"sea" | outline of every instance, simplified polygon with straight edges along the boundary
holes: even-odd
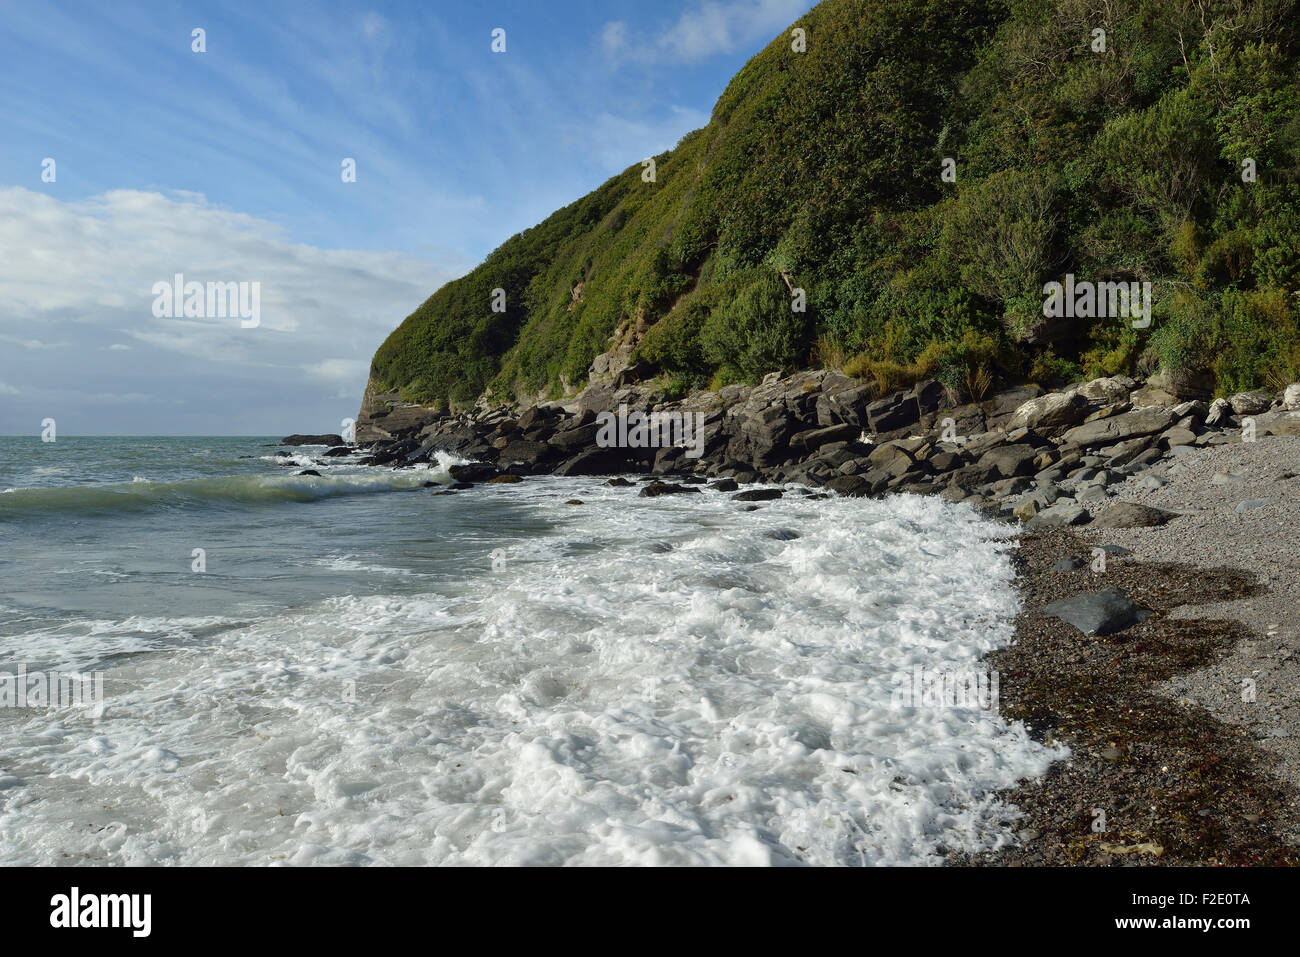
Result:
[[[395,471],[322,456],[324,447],[282,448],[275,437],[0,437],[0,683],[69,674],[103,679],[97,705],[0,697],[0,864],[121,865],[940,865],[949,851],[995,849],[1015,841],[1017,811],[997,794],[1066,756],[1002,716],[994,701],[963,706],[900,696],[916,675],[986,671],[982,655],[1011,642],[1017,610],[1011,532],[965,507],[931,497],[817,498],[794,489],[752,508],[720,490],[650,498],[594,478],[534,477],[439,495],[457,458]]]

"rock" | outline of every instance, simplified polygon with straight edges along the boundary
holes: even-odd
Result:
[[[301,434],[293,434],[280,440],[280,445],[287,446],[320,445],[337,447],[343,445],[343,438],[337,434],[321,434],[317,435]]]
[[[533,466],[551,457],[554,453],[554,449],[545,442],[521,439],[513,440],[501,451],[499,461],[504,465],[518,465]]]
[[[699,493],[699,488],[690,485],[686,485],[654,481],[641,488],[640,497],[658,497],[666,495],[689,493]]]
[[[907,393],[897,393],[871,403],[866,408],[866,417],[871,431],[875,433],[890,432],[918,422],[920,417],[920,410],[914,397]]]
[[[1122,631],[1143,620],[1150,614],[1138,607],[1119,588],[1112,586],[1099,591],[1083,593],[1053,602],[1043,608],[1044,613],[1073,625],[1085,634],[1101,636]]]
[[[323,453],[323,457],[338,457],[350,455],[355,451],[351,446],[340,445],[331,448]]]
[[[738,489],[738,483],[733,479],[722,479],[706,486],[711,490],[722,492],[734,491]]]
[[[1088,563],[1079,556],[1073,555],[1067,555],[1059,560],[1051,567],[1050,571],[1054,573],[1063,573],[1073,571],[1084,567]]]
[[[312,469],[305,469],[293,474],[300,476],[310,476],[321,477],[321,473]]]
[[[1111,377],[1098,378],[1068,390],[1089,401],[1101,404],[1114,404],[1128,401],[1130,394],[1136,386],[1136,381],[1126,376],[1120,375]]]
[[[1082,422],[1087,410],[1087,403],[1084,397],[1078,393],[1051,393],[1029,400],[1017,408],[1011,416],[1006,425],[1008,431],[1019,428],[1032,428],[1036,429],[1077,425]]]
[[[570,499],[563,504],[570,505],[581,505],[585,503],[581,500],[577,499]]]
[[[1226,424],[1229,417],[1233,412],[1231,404],[1225,399],[1219,398],[1212,402],[1206,415],[1205,423],[1210,426],[1221,426]]]
[[[561,463],[553,469],[553,474],[563,476],[607,475],[613,472],[634,471],[626,450],[614,447],[603,448],[599,447],[587,448]],[[501,460],[505,461],[504,453]]]
[[[1005,477],[1026,476],[1035,473],[1034,461],[1038,453],[1033,447],[1025,445],[1009,445],[992,449],[985,453],[976,464],[996,469],[1000,475]]]
[[[1287,386],[1283,395],[1283,406],[1288,411],[1300,411],[1300,383],[1294,383]]]
[[[1017,503],[1012,510],[1012,514],[1023,523],[1027,522],[1031,519],[1039,512],[1040,508],[1039,503],[1031,499],[1026,499]]]
[[[1040,511],[1024,524],[1026,528],[1031,529],[1042,527],[1071,526],[1086,524],[1090,519],[1090,514],[1087,509],[1080,506],[1074,501],[1069,499],[1061,499],[1049,507]]]
[[[832,480],[826,484],[826,488],[841,495],[856,497],[867,495],[871,493],[871,487],[864,479],[857,475],[843,475]]]
[[[446,487],[450,490],[457,491],[470,489],[474,487],[474,483],[470,482],[454,482]]]
[[[1159,436],[1158,443],[1167,448],[1178,446],[1188,446],[1193,444],[1197,437],[1195,433],[1188,429],[1175,426],[1165,431]]]
[[[1117,502],[1093,522],[1095,528],[1132,528],[1161,526],[1179,516],[1175,513],[1133,502]]]
[[[635,484],[621,477],[616,477],[610,479],[603,484],[612,487],[630,487]]]
[[[522,478],[517,474],[507,473],[492,477],[486,481],[490,484],[512,484],[521,482]]]
[[[867,458],[873,467],[897,477],[904,474],[913,468],[915,461],[913,455],[897,442],[890,442],[876,448]]]
[[[1242,513],[1277,502],[1279,498],[1273,497],[1271,498],[1258,498],[1245,500],[1237,504],[1234,510],[1238,513]]]
[[[860,428],[851,424],[842,424],[827,427],[802,431],[792,436],[789,443],[792,450],[812,452],[829,443],[856,439],[860,433]]]
[[[1239,415],[1254,415],[1267,411],[1272,403],[1272,397],[1262,390],[1254,390],[1254,391],[1239,393],[1230,397],[1228,401],[1235,413]]]
[[[784,495],[781,489],[764,488],[741,492],[730,497],[734,501],[750,502],[759,501],[765,501],[779,499]]]
[[[470,463],[468,464],[457,464],[449,466],[448,471],[451,478],[457,482],[475,482],[489,479],[497,474],[497,468],[481,463]]]
[[[522,431],[528,431],[549,422],[556,417],[556,410],[550,407],[542,406],[534,406],[525,410],[517,419],[517,427]]]
[[[1092,446],[1109,445],[1159,433],[1169,428],[1177,420],[1171,409],[1151,407],[1136,410],[1116,416],[1085,423],[1070,430],[1063,438],[1066,442],[1085,447]]]
[[[1184,400],[1207,397],[1213,392],[1216,382],[1214,373],[1206,371],[1172,370],[1162,369],[1148,379],[1147,385],[1152,388],[1162,390],[1173,395],[1179,400]]]

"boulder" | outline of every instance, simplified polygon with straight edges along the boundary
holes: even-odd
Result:
[[[866,417],[871,431],[875,433],[889,432],[917,423],[920,418],[920,411],[915,397],[908,393],[897,393],[872,403],[866,407]]]
[[[855,425],[846,423],[826,427],[802,431],[795,434],[791,437],[789,444],[793,451],[812,452],[829,443],[853,440],[859,436],[861,429]]]
[[[1134,379],[1119,374],[1118,376],[1100,378],[1072,387],[1066,391],[1077,395],[1084,399],[1097,404],[1115,404],[1128,401],[1131,394],[1137,384]]]
[[[643,487],[640,493],[640,497],[658,497],[667,495],[687,493],[699,493],[700,489],[695,486],[654,481]]]
[[[1093,522],[1094,527],[1103,528],[1130,528],[1162,526],[1178,516],[1178,514],[1138,503],[1122,501],[1114,504]]]
[[[1159,407],[1148,407],[1134,410],[1123,414],[1085,423],[1070,430],[1064,436],[1065,442],[1080,446],[1094,446],[1109,445],[1162,432],[1174,424],[1178,417],[1171,409]]]
[[[344,443],[342,437],[337,434],[294,434],[281,439],[279,444],[285,446],[319,445],[332,446],[340,446]]]
[[[1231,404],[1226,399],[1218,398],[1211,403],[1205,418],[1205,423],[1210,426],[1223,426],[1228,424],[1228,419],[1234,413]]]
[[[745,491],[732,496],[731,499],[735,501],[749,502],[774,500],[783,497],[782,489],[764,488]]]
[[[1043,608],[1044,613],[1068,623],[1088,635],[1109,635],[1126,629],[1145,619],[1150,614],[1136,605],[1119,588],[1112,586],[1101,590],[1084,593],[1053,602]]]
[[[1047,508],[1041,510],[1025,523],[1026,528],[1031,529],[1042,527],[1071,526],[1086,524],[1090,518],[1088,510],[1070,499],[1062,499]]]
[[[1006,445],[991,449],[982,455],[976,464],[993,468],[1003,477],[1028,476],[1036,471],[1034,463],[1038,453],[1036,449],[1027,445]]]
[[[1287,386],[1283,395],[1283,405],[1287,411],[1300,411],[1300,383],[1294,383]]]
[[[483,463],[469,463],[467,464],[457,464],[449,466],[448,473],[455,482],[473,482],[482,481],[494,477],[497,473],[497,468]]]
[[[855,475],[843,475],[826,483],[826,488],[841,495],[855,497],[871,494],[871,487],[862,477]]]
[[[1086,414],[1087,401],[1079,393],[1049,393],[1025,402],[1014,411],[1006,425],[1008,431],[1020,428],[1038,429],[1076,425],[1082,422]]]
[[[1239,415],[1254,415],[1265,412],[1269,409],[1272,403],[1272,397],[1261,389],[1232,395],[1228,400],[1234,412]]]

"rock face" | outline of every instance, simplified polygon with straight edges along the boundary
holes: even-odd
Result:
[[[399,439],[418,435],[422,429],[444,417],[446,413],[433,408],[406,402],[397,394],[375,394],[369,383],[364,393],[361,407],[355,425],[355,441],[360,445],[379,441]]]
[[[1100,527],[1137,527],[1169,521],[1172,514],[1114,501],[1115,489],[1126,477],[1235,438],[1243,417],[1235,408],[1256,408],[1268,395],[1207,402],[1181,398],[1123,376],[1098,379],[1045,395],[1037,385],[1019,386],[975,402],[956,402],[939,383],[927,381],[883,397],[873,385],[830,371],[808,370],[784,376],[772,372],[756,385],[732,385],[673,399],[650,382],[633,381],[627,368],[568,400],[518,408],[480,403],[472,410],[452,414],[404,403],[394,396],[367,393],[359,435],[372,437],[359,449],[338,446],[338,454],[361,452],[361,463],[397,468],[419,467],[446,452],[469,462],[450,468],[457,483],[504,481],[526,475],[605,476],[640,474],[659,483],[645,487],[645,497],[686,493],[710,481],[708,493],[734,492],[745,510],[781,496],[781,488],[741,489],[744,484],[799,485],[845,496],[875,496],[891,493],[934,494],[1032,529],[1056,525],[1084,525],[1100,514]],[[1300,429],[1300,413],[1278,408],[1251,416],[1260,435]],[[1141,480],[1162,483],[1161,474],[1149,473]],[[1163,404],[1141,405],[1160,392]],[[627,427],[610,430],[611,418]]]
[[[1054,602],[1044,607],[1044,613],[1063,620],[1088,635],[1103,636],[1122,631],[1143,620],[1148,615],[1130,600],[1120,589],[1112,586],[1101,590],[1077,595]]]

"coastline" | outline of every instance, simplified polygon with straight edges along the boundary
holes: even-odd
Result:
[[[1165,693],[1169,684],[1234,663],[1257,636],[1240,620],[1177,616],[1179,610],[1200,611],[1216,602],[1248,600],[1266,592],[1251,572],[1113,557],[1102,574],[1090,567],[1058,572],[1051,568],[1066,555],[1087,555],[1099,538],[1057,528],[1028,533],[1020,540],[1018,585],[1025,603],[1013,643],[984,659],[1001,674],[1002,713],[1008,720],[1024,720],[1035,740],[1068,745],[1072,757],[1053,765],[1046,775],[998,795],[1023,813],[1013,825],[1018,844],[983,854],[949,854],[948,864],[962,866],[1189,866],[1294,865],[1300,862],[1300,791],[1279,772],[1280,762],[1239,725],[1227,722],[1194,702]],[[1049,602],[1097,588],[1101,577],[1153,613],[1146,620],[1108,636],[1089,636],[1043,610]]]
[[[766,376],[761,384],[669,399],[648,385],[622,381],[589,387],[568,402],[516,409],[483,405],[457,416],[407,405],[384,408],[368,390],[362,414],[369,463],[400,468],[442,451],[475,463],[450,467],[455,484],[437,495],[468,491],[481,481],[523,481],[529,474],[634,475],[627,494],[648,496],[694,492],[704,483],[743,502],[758,503],[790,493],[878,497],[892,493],[935,494],[1021,528],[1018,587],[1025,605],[1013,644],[986,659],[1002,676],[1003,713],[1046,743],[1065,742],[1075,755],[1000,797],[1022,809],[1018,845],[979,855],[949,854],[951,864],[1211,865],[1300,863],[1300,713],[1285,697],[1300,681],[1300,636],[1284,626],[1300,599],[1300,562],[1288,556],[1286,534],[1300,510],[1300,384],[1273,395],[1262,390],[1209,401],[1166,379],[1103,378],[1045,393],[1037,385],[1014,388],[979,401],[960,402],[933,380],[884,396],[873,386],[826,371]],[[596,442],[599,423],[614,411],[697,415],[706,430],[697,459],[672,446],[637,448]],[[1070,625],[1044,606],[1085,595]],[[1112,619],[1095,635],[1087,619]],[[737,492],[737,483],[770,486]],[[395,429],[375,438],[378,422]]]

